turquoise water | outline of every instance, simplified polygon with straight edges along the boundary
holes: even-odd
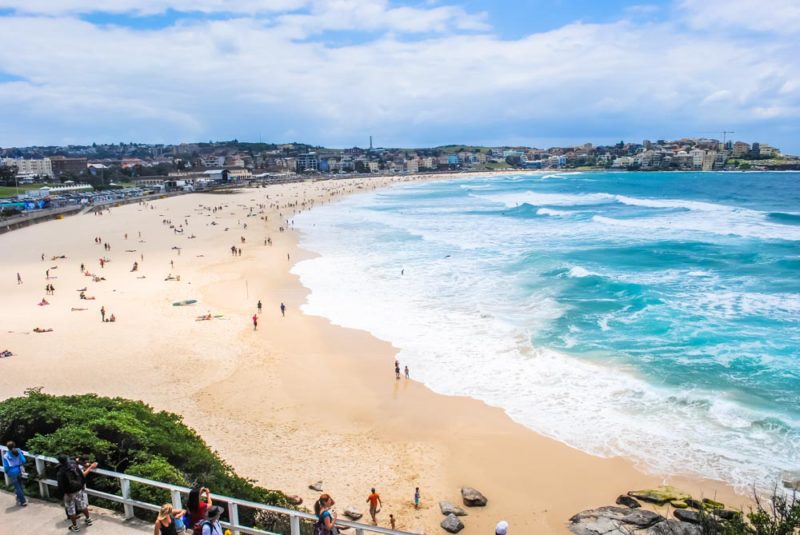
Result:
[[[401,348],[400,359],[415,376],[439,392],[476,397],[506,410],[514,419],[538,431],[596,455],[628,455],[658,473],[699,475],[725,480],[739,486],[770,485],[784,472],[800,466],[800,173],[567,173],[486,177],[408,185],[349,198],[302,215],[296,223],[304,232],[302,244],[323,256],[297,265],[296,271],[312,292],[306,309],[340,324],[365,329]]]

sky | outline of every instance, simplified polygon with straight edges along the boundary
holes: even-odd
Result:
[[[773,144],[789,154],[800,154],[800,0],[662,0],[649,3],[613,0],[0,0],[0,143],[1,147],[126,142],[171,143],[233,139],[282,143],[296,141],[331,147],[366,146],[371,134],[377,147],[414,147],[450,144],[557,146],[696,137],[721,138],[724,129],[732,139]]]

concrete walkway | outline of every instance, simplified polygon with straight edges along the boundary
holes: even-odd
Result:
[[[62,535],[69,534],[68,528],[70,523],[66,518],[63,507],[57,502],[49,502],[29,498],[27,507],[23,508],[16,505],[14,493],[0,491],[0,533],[11,535],[48,535],[53,534]],[[81,529],[80,533],[88,535],[133,535],[153,532],[153,525],[137,520],[125,521],[122,516],[107,510],[91,507],[90,512],[94,522],[92,526],[86,526],[81,518],[78,522]]]

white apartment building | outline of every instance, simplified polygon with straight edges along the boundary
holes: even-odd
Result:
[[[700,169],[703,167],[703,163],[705,158],[706,151],[701,149],[694,149],[689,151],[689,155],[692,159],[692,167],[695,168]]]
[[[201,164],[206,168],[220,168],[224,167],[225,163],[225,156],[211,156],[205,156],[201,157]]]
[[[17,166],[17,177],[43,177],[52,178],[53,174],[51,161],[49,158],[39,159],[21,159],[5,158],[2,162],[4,166]]]
[[[408,173],[417,173],[419,170],[419,161],[416,159],[409,159],[411,160],[406,160],[404,164],[405,166],[405,171]]]

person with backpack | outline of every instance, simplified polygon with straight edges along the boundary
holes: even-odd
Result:
[[[219,506],[213,506],[208,510],[207,519],[202,524],[202,528],[201,535],[224,535],[222,527],[220,523],[220,518],[225,509]]]
[[[58,485],[58,490],[64,495],[64,504],[66,511],[70,518],[71,524],[68,531],[75,532],[81,531],[77,524],[79,513],[83,513],[86,525],[92,525],[93,521],[90,517],[88,498],[85,488],[86,476],[97,467],[97,462],[93,463],[84,469],[74,460],[63,454],[58,456],[59,465],[56,478]]]
[[[319,499],[314,506],[315,513],[318,518],[317,522],[314,526],[314,535],[337,535],[338,531],[335,526],[337,515],[333,509],[334,501],[327,493],[321,495]]]
[[[22,451],[18,449],[13,441],[7,442],[7,450],[2,459],[3,470],[10,480],[15,490],[17,506],[27,507],[27,501],[24,493],[24,489],[22,481],[24,464],[26,463],[26,458]]]

